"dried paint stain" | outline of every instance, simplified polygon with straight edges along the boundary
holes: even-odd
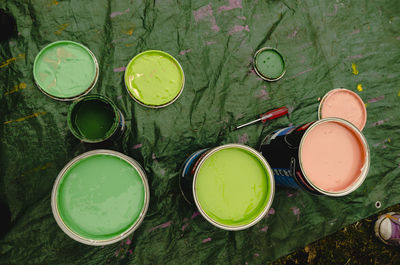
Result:
[[[352,66],[352,72],[354,75],[358,75],[359,74],[359,70],[358,72],[357,67],[355,63],[352,63],[351,68]]]
[[[250,32],[249,26],[247,25],[243,26],[239,25],[236,25],[230,29],[228,33],[229,35],[233,35],[235,33],[240,32],[246,30],[244,31]]]
[[[357,86],[357,90],[361,92],[363,91],[363,89],[362,84],[358,84]],[[357,73],[358,73],[358,72],[357,71]]]
[[[232,10],[233,9],[242,8],[242,0],[229,0],[229,4],[227,5],[221,6],[218,10],[219,12]]]
[[[203,20],[208,19],[209,22],[211,22],[211,29],[216,32],[218,32],[220,29],[216,23],[216,20],[213,14],[213,12],[211,4],[209,4],[207,5],[202,7],[195,11],[193,11],[193,15],[195,19],[196,22]]]

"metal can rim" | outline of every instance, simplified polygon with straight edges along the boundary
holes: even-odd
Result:
[[[275,48],[271,47],[263,47],[256,51],[253,57],[253,68],[257,75],[264,80],[272,82],[280,80],[285,74],[286,72],[286,64],[284,56]],[[265,50],[273,50],[278,53],[281,57],[284,65],[284,68],[281,74],[281,75],[276,78],[270,78],[264,75],[258,71],[256,64],[256,59],[257,55],[263,51]]]
[[[66,234],[71,238],[81,243],[94,246],[102,246],[112,244],[121,240],[125,238],[135,231],[139,227],[143,220],[147,212],[149,206],[150,194],[149,186],[145,172],[138,162],[132,158],[125,155],[121,153],[112,150],[102,149],[99,149],[91,151],[82,154],[74,158],[64,166],[64,167],[59,173],[54,183],[51,196],[51,202],[52,212],[55,219],[58,225],[63,231]],[[79,161],[90,156],[101,154],[115,156],[122,159],[131,165],[139,174],[143,183],[145,191],[144,198],[144,205],[142,210],[138,218],[131,226],[131,227],[119,235],[114,237],[110,239],[102,240],[96,240],[85,238],[74,232],[66,225],[59,214],[57,203],[57,190],[59,186],[61,180],[70,167]]]
[[[215,226],[222,229],[230,231],[237,231],[249,228],[259,222],[268,212],[272,204],[274,198],[275,192],[275,184],[272,170],[266,159],[258,152],[254,149],[248,146],[240,144],[226,144],[207,150],[206,153],[201,159],[195,171],[193,179],[192,190],[195,203],[199,211],[204,218],[209,222]],[[222,224],[217,222],[207,215],[200,205],[195,191],[196,185],[196,180],[200,169],[203,164],[207,159],[209,157],[216,152],[228,148],[236,148],[243,149],[247,151],[256,156],[263,165],[265,169],[268,173],[268,179],[271,186],[271,190],[269,198],[267,203],[262,212],[253,220],[249,223],[244,225],[232,226]]]
[[[98,80],[99,74],[99,67],[97,59],[93,52],[86,46],[80,43],[68,40],[58,40],[60,41],[55,41],[48,44],[40,50],[38,54],[36,55],[33,66],[34,70],[36,65],[39,57],[45,49],[57,43],[72,43],[81,47],[85,49],[91,56],[94,62],[96,73],[95,71],[95,76],[92,82],[86,90],[79,94],[75,96],[69,97],[59,97],[52,95],[47,92],[41,87],[37,81],[35,71],[33,70],[33,78],[36,85],[42,93],[51,98],[55,100],[62,101],[72,101],[78,99],[78,98],[88,94],[94,87],[96,84]]]
[[[368,174],[369,169],[370,165],[370,152],[369,147],[367,141],[365,137],[359,129],[354,125],[346,120],[339,118],[325,118],[316,121],[311,125],[307,129],[301,139],[298,152],[299,162],[300,167],[305,179],[313,188],[324,195],[335,197],[339,197],[347,195],[359,188],[365,180]],[[365,150],[365,160],[364,164],[361,169],[362,171],[360,175],[349,187],[342,191],[338,192],[332,192],[324,190],[318,187],[312,183],[305,173],[302,163],[301,154],[302,147],[305,139],[307,135],[312,129],[320,124],[327,122],[336,122],[348,127],[354,131],[357,135],[361,141]]]
[[[126,81],[126,75],[127,73],[125,69],[124,77],[124,81],[125,87],[128,92],[128,93],[132,99],[142,106],[149,108],[158,109],[169,106],[173,103],[179,98],[183,91],[185,83],[185,76],[184,71],[181,65],[177,59],[175,57],[168,53],[164,51],[160,50],[146,50],[135,55],[128,63],[126,67],[127,70],[129,66],[138,56],[139,56],[145,53],[152,52],[159,52],[165,54],[173,59],[173,60],[179,67],[179,69],[182,73],[182,85],[178,94],[170,101],[161,105],[152,105],[146,104],[142,102],[132,95],[131,91],[128,88]]]

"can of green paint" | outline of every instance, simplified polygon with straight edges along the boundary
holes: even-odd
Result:
[[[153,108],[161,108],[169,105],[176,101],[183,91],[185,80],[183,69],[177,60],[171,55],[163,51],[157,50],[147,50],[135,56],[127,65],[124,76],[126,89],[131,97],[138,103],[143,106]]]
[[[262,219],[271,207],[274,196],[275,189],[273,175],[271,168],[263,156],[255,150],[247,146],[238,144],[227,144],[218,147],[200,150],[189,156],[183,164],[179,182],[181,191],[184,197],[190,204],[195,205],[204,218],[213,225],[221,229],[234,231],[246,229],[254,225]]]
[[[121,153],[109,150],[95,150],[80,155],[69,162],[59,173],[54,184],[51,197],[51,206],[54,217],[59,227],[71,238],[82,243],[95,246],[112,244],[125,238],[137,229],[144,219],[149,205],[150,193],[145,171],[135,160]]]
[[[91,94],[80,98],[73,102],[70,106],[67,119],[69,128],[72,134],[81,141],[89,143],[98,143],[107,140],[115,140],[123,134],[125,127],[125,120],[123,114],[111,100],[107,97],[95,94]]]
[[[280,52],[276,49],[271,47],[265,47],[256,51],[256,52],[253,58],[253,66],[256,73],[259,77],[267,81],[276,81],[282,78],[286,72],[286,68],[284,58]]]
[[[34,80],[38,88],[46,95],[54,99],[64,101],[72,101],[90,92],[96,84],[99,73],[99,68],[97,60],[94,54],[85,46],[76,42],[64,40],[51,43],[43,48],[38,54],[35,59],[33,67],[33,72]]]

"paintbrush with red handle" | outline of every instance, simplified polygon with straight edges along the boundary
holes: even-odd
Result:
[[[288,108],[286,107],[281,107],[267,112],[263,114],[260,114],[260,118],[236,127],[235,129],[239,129],[244,127],[255,123],[260,121],[263,123],[267,122],[266,121],[274,119],[285,115],[288,114]]]

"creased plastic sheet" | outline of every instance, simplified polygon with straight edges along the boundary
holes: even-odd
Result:
[[[11,210],[12,220],[10,229],[0,241],[0,264],[264,264],[378,211],[374,204],[379,200],[384,208],[399,202],[400,196],[400,104],[400,6],[398,1],[313,1],[257,1],[226,0],[216,1],[74,1],[48,0],[20,1],[0,1],[0,7],[9,11],[17,21],[18,35],[0,46],[1,114],[0,200]],[[364,132],[371,148],[371,169],[366,181],[356,192],[341,198],[317,197],[304,192],[278,187],[274,202],[268,216],[252,228],[238,232],[228,232],[213,227],[182,199],[178,184],[179,168],[188,155],[199,149],[234,142],[256,147],[264,136],[276,129],[316,120],[319,101],[328,90],[343,87],[355,91],[367,105],[368,119]],[[90,247],[73,241],[60,230],[51,214],[50,193],[56,176],[66,163],[79,154],[100,147],[105,147],[125,153],[140,162],[147,172],[151,190],[151,200],[148,213],[142,225],[128,240],[104,247]],[[66,119],[69,103],[52,100],[39,91],[33,81],[32,68],[34,59],[39,50],[51,42],[64,39],[80,42],[91,49],[99,61],[100,77],[93,92],[109,96],[125,114],[127,129],[122,139],[110,146],[91,146],[79,142],[68,130]],[[124,68],[133,56],[146,49],[160,49],[176,57],[184,69],[186,81],[182,95],[174,104],[162,109],[148,109],[137,104],[129,97],[123,82]],[[265,46],[276,47],[285,55],[288,70],[282,80],[272,83],[263,81],[252,71],[252,56],[256,50]],[[250,121],[258,114],[280,106],[288,106],[291,115],[271,122],[265,126],[258,124],[233,132],[232,126]]]

